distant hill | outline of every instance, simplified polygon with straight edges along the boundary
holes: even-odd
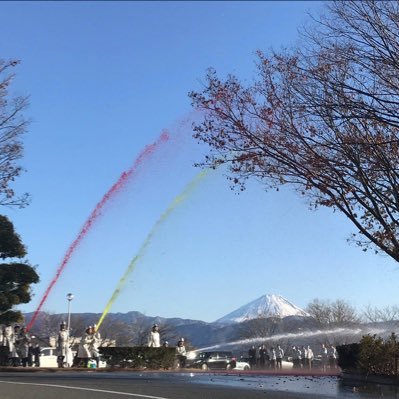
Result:
[[[135,344],[133,336],[141,335],[141,340],[145,340],[145,335],[154,323],[161,325],[162,339],[174,344],[182,336],[195,347],[204,347],[224,342],[237,340],[250,335],[268,334],[273,331],[283,332],[288,327],[292,332],[298,328],[305,328],[304,323],[314,327],[314,320],[309,320],[308,314],[278,295],[265,295],[212,323],[197,320],[177,318],[165,318],[158,316],[147,316],[137,311],[132,311],[125,313],[109,313],[106,318],[101,328],[102,333],[109,338],[116,339],[117,344],[124,345]],[[44,337],[56,334],[60,323],[67,320],[67,314],[48,314],[44,313],[37,317],[33,330],[38,336]],[[71,319],[72,334],[81,335],[87,326],[96,324],[100,317],[101,313],[72,313]],[[254,327],[256,323],[248,323],[262,318],[262,328]],[[34,313],[25,313],[26,324],[31,318]],[[275,317],[281,319],[276,327]]]

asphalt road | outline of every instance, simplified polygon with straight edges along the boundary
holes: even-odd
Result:
[[[281,390],[269,389],[267,384],[252,376],[239,375],[219,375],[199,373],[175,373],[105,372],[101,373],[86,371],[84,372],[0,372],[0,399],[115,399],[131,398],[150,399],[272,399],[287,399],[320,398],[320,393],[310,392],[292,392]],[[336,398],[336,395],[327,395],[323,398]]]

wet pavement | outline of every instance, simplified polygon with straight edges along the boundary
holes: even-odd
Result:
[[[52,369],[50,374],[49,370],[13,368],[10,373],[2,373],[2,378],[7,380],[7,374],[11,377],[11,374],[22,376],[42,374],[52,379],[87,377],[91,379],[113,382],[126,380],[138,382],[144,380],[163,383],[172,383],[190,386],[198,385],[210,387],[223,387],[227,389],[234,388],[241,390],[255,391],[275,397],[284,397],[284,393],[291,397],[297,393],[298,397],[318,398],[332,398],[343,399],[354,398],[365,399],[378,398],[399,399],[399,386],[395,385],[350,382],[340,379],[338,371],[334,371],[327,375],[317,371],[307,372],[303,371],[278,374],[268,372],[250,371],[240,372],[236,371],[204,372],[195,370],[173,371],[121,370],[100,369],[94,370],[83,369],[79,370],[73,369]]]
[[[192,383],[214,385],[220,385],[241,388],[260,390],[270,392],[280,392],[304,394],[309,397],[332,398],[362,398],[366,399],[377,398],[392,398],[399,399],[399,386],[379,384],[349,383],[344,382],[339,376],[329,376],[315,375],[311,376],[299,375],[267,375],[243,374],[235,376],[233,375],[209,374],[209,375],[190,373],[185,376]]]

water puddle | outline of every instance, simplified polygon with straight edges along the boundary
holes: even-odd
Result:
[[[395,399],[399,399],[399,387],[389,385],[353,383],[347,384],[342,381],[339,377],[329,376],[276,376],[232,375],[188,373],[184,375],[184,379],[189,379],[191,383],[213,385],[211,384],[226,386],[267,391],[274,391],[309,394],[309,396],[335,398],[342,399],[350,398],[369,399],[374,398]]]

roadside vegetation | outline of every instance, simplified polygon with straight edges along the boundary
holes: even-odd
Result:
[[[22,114],[28,105],[28,97],[13,97],[10,93],[12,81],[15,77],[14,68],[20,63],[15,60],[0,60],[0,207],[21,208],[28,205],[29,197],[27,193],[19,195],[13,190],[13,182],[24,171],[19,162],[23,155],[23,136],[26,132],[29,122]],[[0,215],[0,324],[23,321],[21,311],[15,310],[15,306],[29,302],[31,298],[31,285],[36,283],[40,280],[35,268],[31,266],[26,258],[27,253],[20,237],[16,232],[12,223],[7,216]]]

